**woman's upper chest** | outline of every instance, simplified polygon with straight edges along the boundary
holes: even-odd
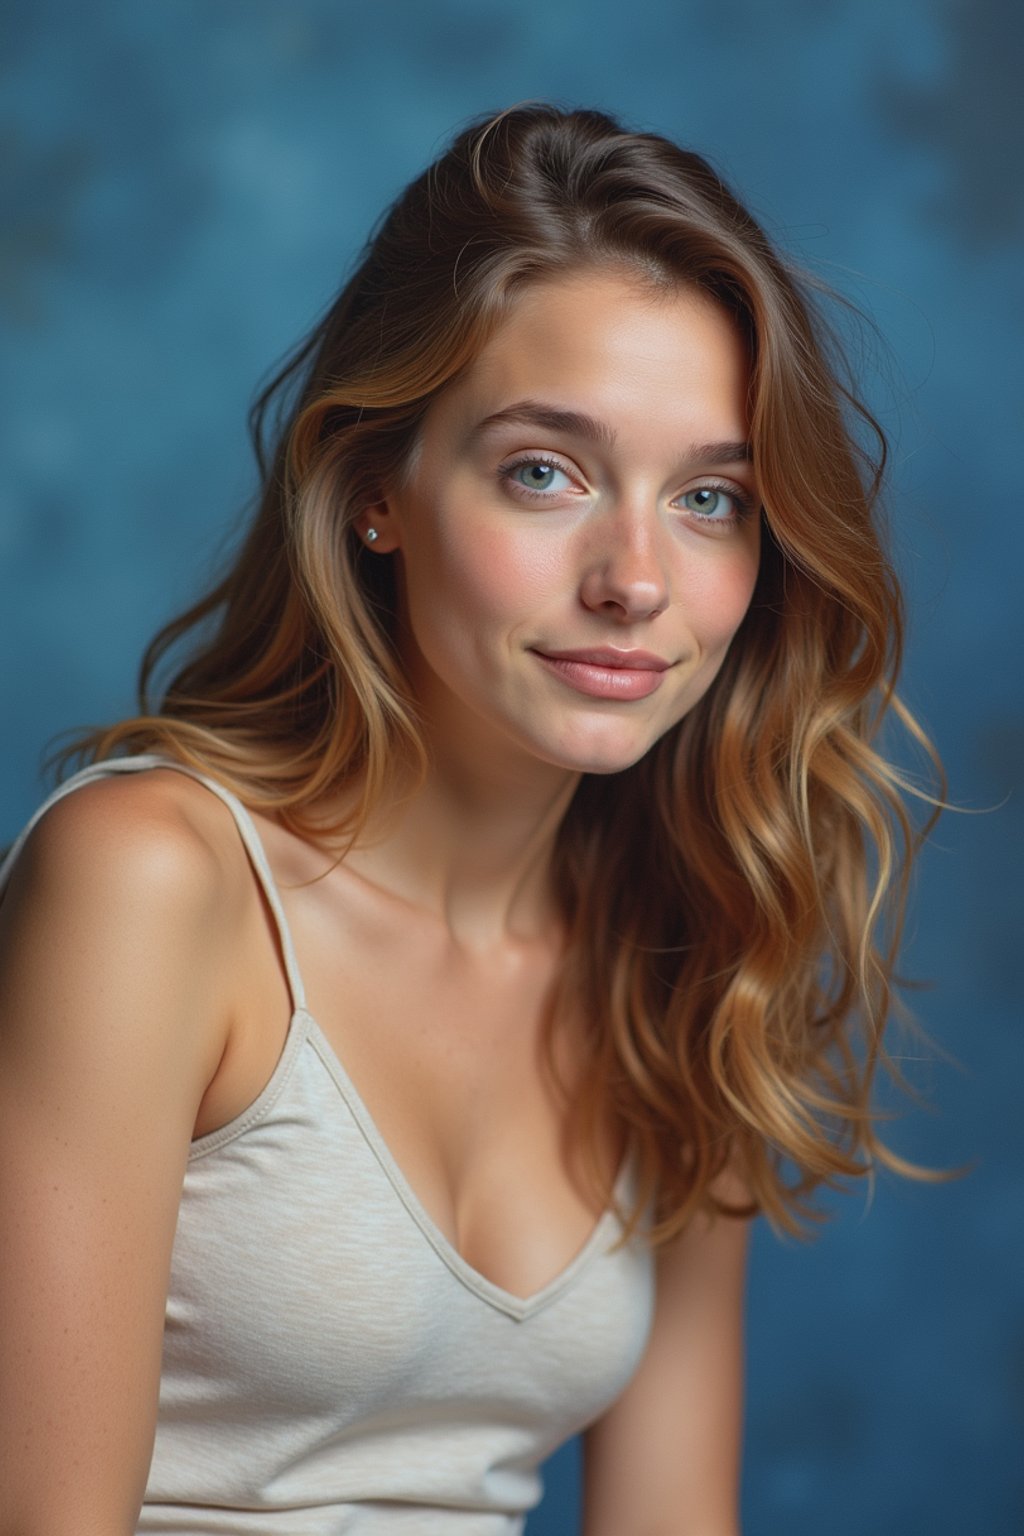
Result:
[[[382,1140],[430,1219],[466,1262],[513,1295],[527,1296],[547,1285],[586,1243],[600,1214],[599,1205],[582,1194],[567,1166],[564,1132],[565,1110],[544,1062],[543,1018],[559,960],[552,942],[514,943],[473,955],[454,945],[440,923],[339,867],[314,883],[292,836],[260,817],[259,830],[274,874],[305,986],[307,1006],[349,1077]],[[256,883],[236,962],[236,1014],[220,1067],[202,1103],[194,1134],[205,1134],[247,1108],[268,1081],[282,1050],[291,1006],[275,926]],[[568,1032],[559,1027],[560,1067],[571,1076],[573,1062]],[[619,1152],[608,1138],[607,1169],[610,1181]]]

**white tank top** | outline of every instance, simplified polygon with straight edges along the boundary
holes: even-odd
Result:
[[[137,1533],[182,1536],[514,1536],[542,1494],[538,1466],[559,1444],[600,1415],[624,1388],[643,1354],[653,1307],[653,1263],[641,1238],[616,1249],[621,1227],[610,1209],[598,1220],[587,1243],[555,1279],[524,1300],[487,1280],[462,1258],[430,1218],[394,1161],[338,1057],[306,1008],[302,979],[282,905],[255,824],[237,797],[205,775],[152,754],[94,764],[64,783],[38,810],[0,868],[0,889],[27,834],[50,805],[85,782],[112,773],[171,766],[201,781],[229,807],[278,927],[293,1007],[286,1043],[271,1078],[253,1104],[230,1123],[191,1142],[171,1261],[155,1445]],[[616,1194],[629,1195],[625,1170]]]

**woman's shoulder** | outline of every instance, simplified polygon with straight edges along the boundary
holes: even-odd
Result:
[[[194,900],[226,895],[244,871],[244,859],[230,810],[200,782],[173,767],[156,766],[143,771],[117,772],[92,778],[61,794],[45,809],[24,843],[11,873],[12,886],[31,880],[107,888],[141,886],[172,896],[176,890],[188,891]]]
[[[23,932],[90,935],[92,953],[110,958],[130,941],[145,942],[155,953],[186,955],[200,940],[205,956],[229,955],[233,928],[242,920],[251,894],[245,855],[228,806],[195,779],[170,767],[156,767],[131,773],[117,772],[89,779],[54,800],[37,820],[15,859],[0,904],[0,940],[13,923]]]
[[[78,1082],[95,1081],[94,1098],[110,1112],[147,1105],[160,1120],[169,1108],[187,1146],[195,1114],[232,1036],[251,923],[252,881],[229,809],[198,782],[173,769],[156,769],[91,778],[47,806],[17,855],[0,906],[0,1054],[49,1083],[73,1070]]]

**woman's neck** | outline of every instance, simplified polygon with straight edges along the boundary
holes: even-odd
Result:
[[[408,792],[397,787],[387,805],[380,807],[344,862],[354,873],[445,924],[454,943],[468,951],[479,952],[548,938],[561,924],[551,885],[551,861],[556,835],[581,775],[536,760],[500,763],[483,770],[456,752],[436,754],[422,784]]]

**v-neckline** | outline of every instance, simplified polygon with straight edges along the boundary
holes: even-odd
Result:
[[[193,1140],[191,1156],[205,1154],[244,1128],[277,1096],[302,1038],[308,1038],[336,1085],[392,1187],[430,1245],[451,1272],[466,1287],[486,1303],[520,1322],[538,1313],[567,1288],[585,1268],[613,1226],[619,1226],[617,1208],[623,1200],[630,1169],[628,1153],[617,1171],[611,1204],[598,1216],[587,1240],[552,1278],[528,1297],[520,1297],[490,1280],[464,1258],[431,1216],[396,1161],[369,1110],[331,1042],[306,1005],[305,990],[291,931],[259,827],[241,799],[210,775],[162,754],[150,753],[89,765],[74,780],[113,771],[129,771],[160,767],[174,769],[206,785],[230,810],[276,923],[293,1007],[287,1034],[275,1071],[252,1105],[228,1125]],[[65,794],[72,785],[71,780],[61,788]]]
[[[360,1131],[401,1202],[435,1252],[457,1279],[484,1301],[520,1322],[543,1309],[570,1285],[602,1243],[603,1238],[618,1221],[615,1206],[622,1200],[628,1165],[625,1158],[621,1164],[613,1187],[613,1202],[598,1217],[583,1244],[544,1286],[522,1298],[488,1278],[465,1258],[433,1218],[394,1157],[373,1116],[330,1040],[308,1008],[296,1009],[290,1028],[294,1029],[300,1015],[304,1020],[307,1038],[339,1090]]]

